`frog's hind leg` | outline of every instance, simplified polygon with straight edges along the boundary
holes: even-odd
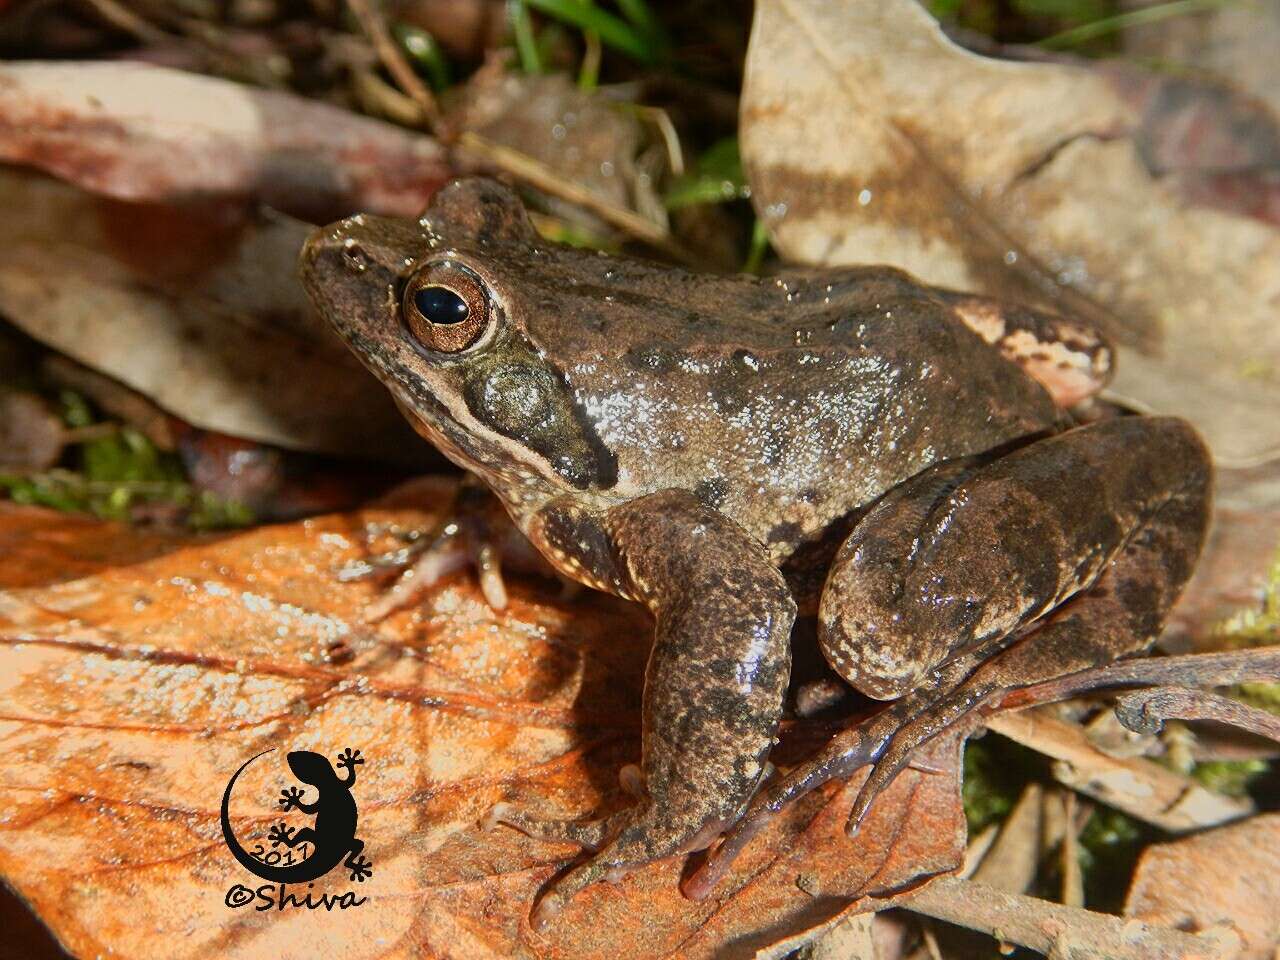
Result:
[[[1096,423],[1034,443],[988,465],[943,465],[876,507],[850,536],[829,581],[848,602],[845,616],[824,604],[824,651],[837,669],[864,692],[901,697],[877,715],[837,735],[819,754],[761,792],[739,825],[685,889],[693,896],[705,895],[748,839],[781,807],[823,783],[875,763],[852,808],[849,827],[856,826],[876,796],[909,761],[914,750],[1002,693],[1140,652],[1154,641],[1193,568],[1207,528],[1210,470],[1207,452],[1189,426],[1175,419],[1123,418]],[[845,647],[857,641],[859,630],[865,644],[904,643],[912,657],[879,657]],[[945,660],[946,648],[958,638],[960,652]]]
[[[655,639],[644,682],[640,776],[623,774],[624,788],[639,795],[635,804],[606,820],[588,824],[540,824],[521,817],[499,817],[533,834],[574,840],[596,850],[554,881],[537,904],[533,922],[545,925],[580,889],[662,858],[707,846],[742,814],[764,777],[790,672],[790,638],[796,607],[785,581],[762,546],[737,525],[682,491],[665,491],[616,506],[599,521],[567,513],[547,517],[548,536],[561,528],[572,533],[552,543],[567,554],[577,544],[599,543],[590,567],[649,608],[656,620]]]

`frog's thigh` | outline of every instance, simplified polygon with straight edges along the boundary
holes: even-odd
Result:
[[[673,853],[705,846],[740,816],[761,781],[778,722],[790,671],[790,634],[796,607],[784,580],[761,545],[730,521],[681,491],[654,494],[611,510],[604,525],[621,562],[620,577],[627,590],[650,608],[656,620],[655,642],[647,670],[643,700],[642,795],[638,804],[607,823],[608,837],[591,858],[561,878],[538,906],[538,919],[546,920],[581,887]]]
[[[1138,533],[1160,540],[1170,577],[1180,585],[1189,574],[1203,534],[1207,513],[1208,457],[1199,439],[1187,423],[1173,418],[1126,417],[1094,423],[1032,443],[986,464],[970,460],[938,465],[886,496],[859,524],[836,556],[820,604],[820,644],[831,666],[860,691],[880,699],[896,698],[928,684],[938,666],[962,653],[997,649],[1023,628],[1095,581],[1123,546]],[[1154,518],[1195,513],[1176,530]],[[1151,617],[1162,618],[1165,604],[1155,602]]]

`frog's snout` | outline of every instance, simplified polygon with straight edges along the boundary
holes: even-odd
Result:
[[[346,220],[314,229],[303,244],[299,259],[300,270],[305,283],[311,291],[326,281],[336,280],[339,275],[332,272],[341,266],[358,275],[368,267],[370,259],[366,246],[347,226],[353,221]]]

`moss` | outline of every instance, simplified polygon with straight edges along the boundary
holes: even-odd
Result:
[[[191,528],[204,529],[245,526],[255,521],[252,512],[242,505],[195,489],[187,480],[181,460],[173,453],[162,451],[138,431],[128,427],[114,428],[100,420],[92,407],[81,395],[65,390],[59,396],[61,418],[69,429],[78,430],[104,425],[108,430],[71,445],[65,459],[68,466],[38,473],[0,474],[0,487],[14,502],[42,506],[66,512],[89,513],[104,519],[129,520],[135,508],[144,504],[173,507]]]
[[[1129,885],[1137,858],[1146,845],[1157,837],[1152,829],[1116,810],[1100,806],[1094,810],[1079,837],[1080,860],[1087,908],[1100,911],[1119,912]]]
[[[1047,779],[1047,762],[1037,753],[1003,738],[988,737],[967,743],[963,760],[964,770],[962,797],[969,830],[972,835],[1005,818],[1029,781]]]
[[[1268,770],[1269,765],[1265,760],[1253,759],[1237,761],[1210,761],[1196,764],[1191,774],[1194,779],[1206,788],[1227,796],[1242,797],[1248,795],[1250,786],[1257,778]]]
[[[1280,641],[1280,556],[1276,556],[1269,569],[1263,591],[1262,604],[1242,610],[1219,624],[1212,634],[1230,647],[1241,648],[1270,645]],[[1272,698],[1280,702],[1280,693],[1272,693]]]

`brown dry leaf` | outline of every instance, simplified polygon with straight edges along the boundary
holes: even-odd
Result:
[[[1191,204],[1176,186],[1150,174],[1137,141],[1143,119],[1124,82],[1113,73],[1058,63],[1016,63],[983,58],[954,46],[915,0],[766,0],[757,5],[742,102],[741,146],[755,201],[783,255],[820,264],[886,262],[898,265],[935,284],[1048,302],[1098,323],[1127,343],[1114,392],[1144,407],[1188,417],[1205,432],[1220,462],[1241,464],[1274,458],[1280,450],[1280,233],[1263,220]]]
[[[33,393],[0,389],[0,469],[46,470],[56,463],[63,450],[65,430],[60,419],[42,398]]]
[[[1235,929],[1244,941],[1239,960],[1272,960],[1280,943],[1280,875],[1275,868],[1280,859],[1280,813],[1259,815],[1246,821],[1148,848],[1140,858],[1124,909],[1125,916],[1190,932],[1201,932],[1224,924]]]
[[[410,217],[421,211],[434,190],[452,175],[443,147],[430,138],[302,97],[135,62],[21,62],[0,65],[0,159],[37,166],[94,192],[124,200],[157,201],[203,197],[254,199],[295,214],[324,220],[360,210]]]
[[[1166,652],[1221,648],[1224,641],[1219,626],[1242,612],[1261,609],[1261,600],[1271,589],[1280,538],[1280,464],[1273,463],[1249,470],[1220,470],[1215,480],[1214,515],[1208,538],[1196,570],[1159,643]]]
[[[286,447],[391,458],[426,454],[386,393],[311,310],[296,274],[296,255],[309,227],[284,215],[260,216],[237,204],[128,204],[102,199],[34,173],[0,167],[0,208],[5,210],[6,242],[0,250],[0,314],[32,337],[128,385],[187,422],[203,428]]]
[[[339,583],[334,571],[363,555],[366,523],[427,524],[434,517],[411,509],[338,515],[201,542],[146,540],[123,528],[23,508],[0,511],[0,578],[25,587],[0,593],[0,723],[10,758],[0,783],[0,872],[75,955],[154,956],[158,942],[172,958],[326,956],[341,944],[343,957],[744,957],[830,919],[854,898],[906,887],[960,863],[964,834],[957,739],[945,738],[892,786],[853,840],[843,834],[851,788],[832,785],[789,810],[750,847],[712,900],[692,903],[678,893],[681,858],[667,860],[579,896],[547,933],[533,933],[526,918],[538,890],[574,855],[574,849],[479,823],[496,801],[545,816],[584,816],[628,802],[617,785],[618,768],[637,759],[639,688],[652,627],[632,606],[594,593],[562,602],[546,584],[515,581],[508,611],[493,613],[469,577],[444,584],[420,607],[366,629],[359,614],[377,593],[369,583]],[[350,746],[367,756],[354,791],[374,876],[356,891],[369,902],[347,911],[231,909],[222,902],[231,885],[258,883],[232,860],[221,838],[217,812],[227,779],[247,758],[275,746],[238,784],[231,809],[239,837],[250,844],[276,818],[283,750],[301,747],[333,756]],[[357,887],[336,870],[315,884],[314,895]],[[60,562],[70,569],[98,568],[74,581],[58,575]],[[85,563],[85,544],[119,562]],[[337,645],[353,656],[340,667],[325,658]]]

